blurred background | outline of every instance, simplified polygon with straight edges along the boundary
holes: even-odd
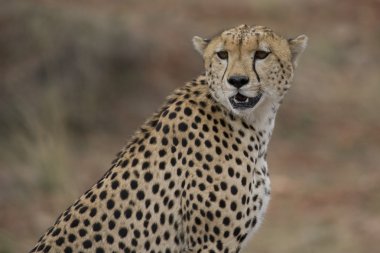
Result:
[[[202,72],[202,59],[192,48],[191,39],[193,35],[207,36],[242,23],[267,25],[288,38],[304,33],[309,36],[310,42],[297,70],[295,81],[279,113],[268,157],[273,189],[272,200],[263,225],[244,252],[280,253],[347,252],[378,252],[380,229],[380,61],[380,2],[376,0],[353,1],[321,0],[304,1],[300,0],[184,1],[167,0],[153,1],[44,1],[0,0],[0,253],[27,252],[58,216],[69,205],[104,174],[114,156],[143,121],[159,107],[166,95]]]

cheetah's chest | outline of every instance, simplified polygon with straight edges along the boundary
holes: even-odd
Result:
[[[257,231],[262,222],[270,200],[270,181],[267,164],[265,156],[268,140],[265,135],[261,135],[254,132],[246,131],[244,135],[237,131],[242,140],[237,150],[232,147],[232,152],[230,149],[230,158],[223,161],[224,167],[228,167],[225,176],[226,180],[229,184],[230,191],[225,197],[229,203],[230,209],[232,211],[230,215],[235,227],[232,232],[236,238],[240,243],[245,242]],[[236,202],[236,210],[230,207],[235,207]],[[235,185],[237,189],[234,189]]]
[[[242,194],[240,195],[241,199],[236,199],[236,201],[241,201],[241,209],[237,213],[236,218],[239,218],[239,212],[243,213],[241,214],[242,218],[240,222],[239,221],[240,225],[243,229],[242,230],[240,241],[243,242],[247,242],[248,240],[260,226],[262,222],[270,200],[270,179],[267,170],[267,165],[264,159],[260,160],[254,165],[254,169],[251,178],[251,185],[248,184],[248,187],[241,187]]]

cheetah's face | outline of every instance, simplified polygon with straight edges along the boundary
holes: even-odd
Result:
[[[307,38],[304,34],[294,39],[288,40],[281,37],[268,28],[260,26],[256,26],[250,27],[246,25],[242,25],[237,27],[223,32],[210,40],[206,40],[196,36],[193,39],[194,46],[202,55],[204,59],[207,79],[209,84],[210,92],[216,100],[236,114],[244,114],[249,113],[266,100],[272,103],[281,101],[286,92],[290,86],[293,76],[293,71],[297,63],[298,58],[305,48],[307,42]]]

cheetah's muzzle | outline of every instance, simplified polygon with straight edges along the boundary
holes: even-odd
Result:
[[[231,104],[234,109],[244,109],[253,108],[260,100],[262,96],[262,93],[259,93],[257,96],[253,97],[247,97],[239,93],[237,93],[237,94],[229,98],[229,100]]]

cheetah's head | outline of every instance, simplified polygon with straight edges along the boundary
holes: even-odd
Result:
[[[293,76],[293,72],[299,57],[306,47],[307,39],[306,35],[301,35],[293,39],[286,39],[274,33],[271,29],[261,26],[253,26],[242,25],[225,31],[211,39],[203,39],[197,36],[193,37],[193,43],[195,48],[204,58],[207,79],[212,97],[236,114],[241,115],[248,114],[257,108],[266,101],[270,103],[279,103],[290,86]]]

